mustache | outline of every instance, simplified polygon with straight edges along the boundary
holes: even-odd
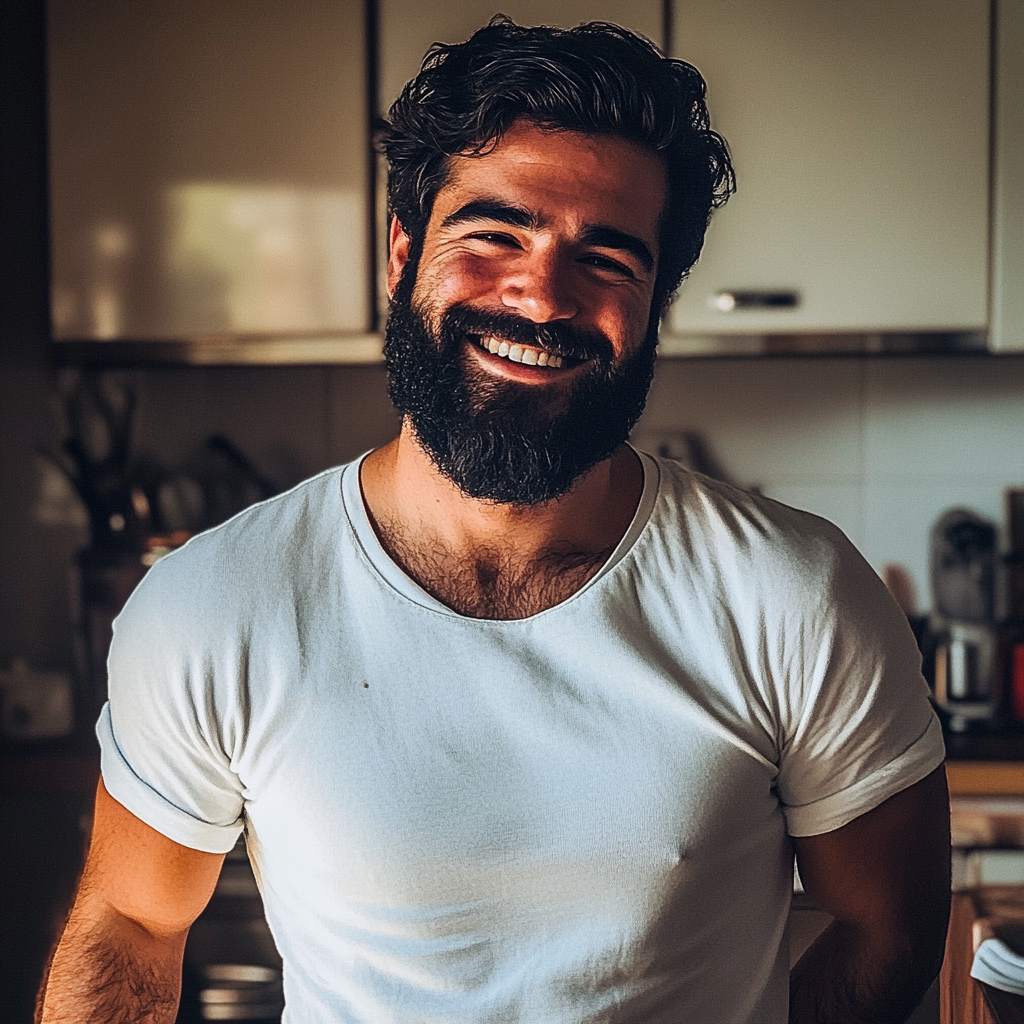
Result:
[[[467,305],[457,304],[448,308],[442,317],[438,331],[442,344],[447,348],[456,346],[465,335],[491,336],[514,343],[540,348],[560,356],[566,360],[578,362],[593,360],[606,366],[610,365],[614,357],[614,349],[609,339],[601,331],[579,329],[567,321],[535,322],[510,312],[478,309]]]

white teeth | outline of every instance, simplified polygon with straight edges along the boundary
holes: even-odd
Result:
[[[479,343],[482,348],[491,353],[518,363],[556,368],[562,367],[563,361],[562,357],[538,348],[501,341],[493,337],[480,338]]]

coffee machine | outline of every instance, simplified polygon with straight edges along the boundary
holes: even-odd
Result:
[[[992,524],[966,509],[958,508],[944,513],[933,527],[931,537],[931,579],[934,603],[932,628],[936,637],[935,658],[935,696],[937,704],[946,713],[950,732],[963,732],[974,726],[991,724],[999,713],[1002,700],[996,621],[995,594],[997,555],[997,533]]]

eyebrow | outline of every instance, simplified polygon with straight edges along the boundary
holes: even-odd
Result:
[[[449,227],[464,223],[487,220],[525,228],[535,228],[541,225],[540,219],[529,210],[495,199],[482,198],[468,202],[444,218],[441,227]]]
[[[483,198],[468,202],[444,218],[442,228],[477,221],[491,221],[516,227],[537,229],[542,226],[545,220],[529,210],[497,199]],[[591,225],[584,229],[581,240],[585,244],[622,251],[630,254],[638,260],[647,272],[654,270],[654,259],[650,249],[640,238],[610,226],[602,225]]]

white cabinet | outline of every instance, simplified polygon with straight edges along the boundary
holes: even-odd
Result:
[[[319,336],[367,331],[371,325],[369,173],[366,37],[363,4],[321,0],[248,0],[244,3],[201,0],[105,0],[101,3],[49,0],[51,208],[54,337],[58,340],[142,340],[253,336]]]
[[[712,124],[728,139],[737,171],[738,193],[712,219],[704,254],[681,290],[666,326],[675,334],[919,331],[971,331],[985,328],[988,319],[989,93],[989,0],[793,0],[672,0],[672,53],[698,66],[707,81]],[[798,305],[720,310],[714,303],[720,292],[765,295],[797,293]]]
[[[664,0],[622,0],[513,0],[497,8],[487,0],[376,0],[376,60],[368,56],[364,4],[334,0],[103,0],[48,0],[53,326],[57,341],[182,340],[199,344],[185,358],[219,361],[217,344],[234,338],[261,359],[260,339],[288,339],[266,358],[279,361],[378,357],[372,282],[368,74],[375,63],[378,106],[385,112],[434,40],[463,40],[501,8],[518,23],[570,26],[589,19],[619,22],[662,44],[666,22],[672,26],[671,51],[697,65],[708,80],[713,123],[728,139],[736,162],[740,191],[713,219],[704,253],[671,312],[665,333],[688,336],[992,330],[993,348],[1024,348],[1020,278],[1021,43],[1006,40],[992,146],[989,137],[989,0]],[[798,293],[799,306],[723,313],[709,303],[719,292]],[[1023,0],[998,0],[996,22],[1019,35]],[[989,274],[989,149],[996,221]]]
[[[1024,131],[1021,127],[1024,123],[1024,0],[1002,0],[996,6],[996,48],[993,165],[993,223],[992,300],[990,346],[996,352],[1024,352]]]
[[[491,0],[462,0],[458,2],[435,0],[378,0],[380,49],[379,70],[379,96],[382,109],[385,113],[406,82],[415,75],[428,48],[435,41],[450,43],[462,41],[488,22],[498,9],[518,24],[569,27],[588,21],[606,21],[620,24],[644,35],[662,46],[663,12],[661,0],[512,0],[498,4]]]

